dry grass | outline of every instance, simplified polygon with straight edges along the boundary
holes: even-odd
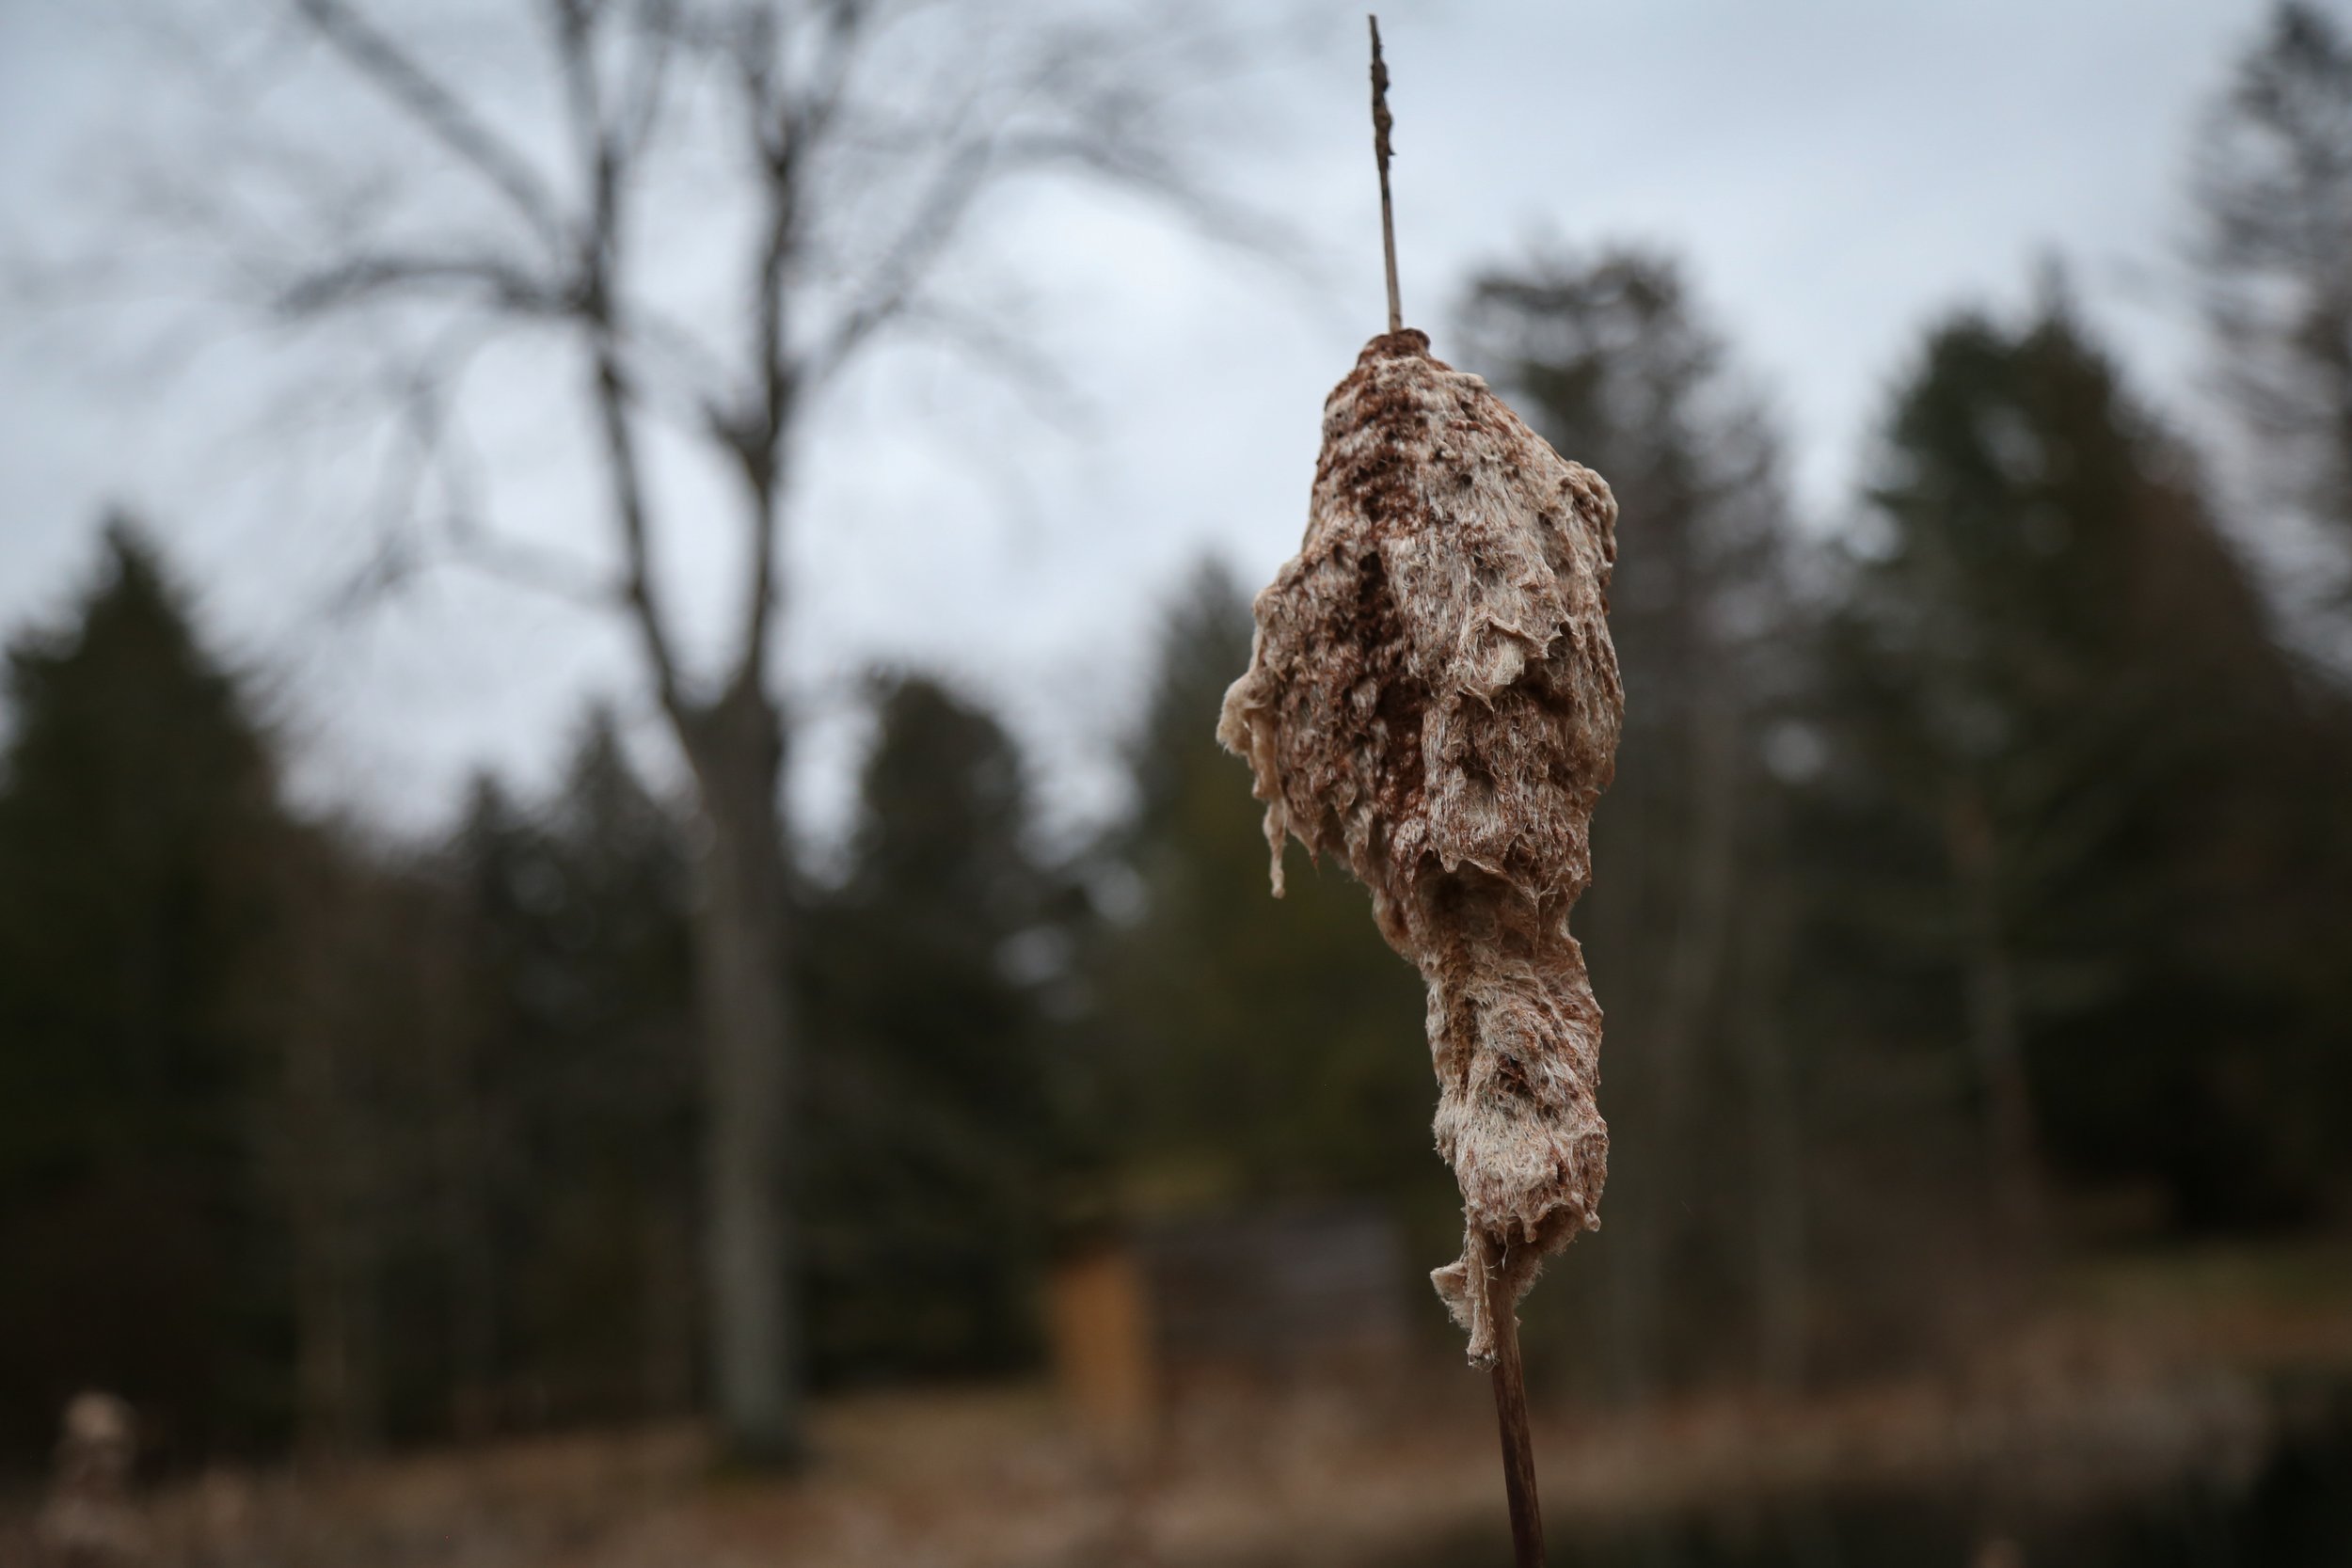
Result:
[[[866,1395],[828,1404],[817,1420],[818,1464],[788,1482],[715,1475],[701,1436],[686,1427],[518,1441],[322,1470],[214,1475],[151,1498],[146,1522],[157,1568],[782,1568],[790,1565],[1076,1568],[1076,1564],[1365,1561],[1501,1515],[1500,1487],[1484,1376],[1450,1366],[1391,1369],[1386,1388],[1196,1384],[1174,1409],[1155,1461],[1126,1472],[1089,1457],[1041,1387]],[[2014,1495],[2140,1489],[2184,1474],[2226,1475],[2260,1460],[2273,1418],[2262,1380],[2284,1368],[2352,1369],[2352,1272],[2339,1259],[2292,1273],[2296,1291],[2231,1288],[2242,1269],[2200,1266],[2189,1291],[2129,1271],[2077,1280],[2043,1318],[1985,1354],[1936,1373],[1800,1402],[1728,1394],[1675,1402],[1634,1416],[1537,1410],[1536,1437],[1547,1510],[1563,1530],[1831,1489],[1931,1486]],[[35,1561],[23,1511],[0,1523],[0,1562]]]

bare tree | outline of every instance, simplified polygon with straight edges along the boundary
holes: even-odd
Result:
[[[291,151],[314,234],[242,262],[274,319],[308,327],[357,321],[420,345],[396,385],[416,505],[437,494],[445,546],[620,616],[684,761],[699,822],[698,1003],[707,1053],[703,1247],[712,1402],[732,1451],[742,1459],[788,1459],[800,1446],[787,1186],[795,1088],[788,830],[782,790],[794,718],[776,666],[797,436],[851,367],[895,334],[920,329],[1017,371],[1025,351],[942,283],[977,219],[1016,180],[1046,174],[1106,180],[1232,235],[1229,210],[1190,182],[1177,155],[1179,96],[1229,54],[1227,30],[1203,8],[1106,18],[1103,7],[1027,7],[1021,18],[971,0],[513,0],[547,68],[539,119],[524,85],[485,95],[416,13],[335,0],[281,0],[297,39],[404,129],[405,153],[430,162],[438,204],[386,216],[367,157],[330,136]],[[598,453],[606,569],[484,520],[452,434],[468,415],[467,367],[492,340],[520,334],[560,343],[573,365],[564,397]],[[743,571],[709,659],[657,581],[657,562],[688,512],[652,477],[656,446],[679,439],[722,473]],[[709,266],[720,245],[730,307],[680,309],[677,270]],[[680,256],[677,192],[690,182],[724,210]]]

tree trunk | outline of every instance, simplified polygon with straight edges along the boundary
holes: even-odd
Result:
[[[354,894],[319,845],[303,841],[288,856],[289,909],[310,940],[290,945],[282,984],[282,1073],[272,1141],[288,1228],[294,1341],[296,1449],[308,1461],[339,1461],[369,1447],[377,1433],[378,1386],[373,1315],[380,1207],[373,1201],[385,1154],[380,1124],[355,1087],[349,1053],[356,1048],[345,1003],[366,933],[355,927]]]
[[[2030,1085],[2026,1073],[2014,975],[1999,907],[1998,870],[1993,827],[1980,799],[1964,788],[1955,792],[1947,816],[1947,837],[1964,919],[1963,951],[1969,1045],[1985,1098],[1990,1183],[2010,1243],[2031,1259],[2041,1253],[2045,1223],[2041,1168]]]
[[[686,715],[679,727],[697,784],[703,829],[694,928],[697,992],[706,1055],[703,1216],[712,1403],[731,1459],[757,1465],[788,1465],[802,1450],[794,1324],[788,1285],[790,1255],[785,1188],[790,1082],[787,883],[780,798],[785,730],[775,703],[748,672],[713,704]]]
[[[1660,1307],[1686,1199],[1680,1189],[1703,1090],[1697,1056],[1727,975],[1739,879],[1740,818],[1737,718],[1720,694],[1700,689],[1692,681],[1680,735],[1683,777],[1647,817],[1646,830],[1624,863],[1634,878],[1658,886],[1656,900],[1636,902],[1634,913],[1664,929],[1637,927],[1627,933],[1625,951],[1641,955],[1625,971],[1640,982],[1615,1060],[1637,1064],[1645,1110],[1626,1118],[1645,1133],[1645,1168],[1625,1207],[1612,1272],[1615,1396],[1628,1404],[1644,1404],[1656,1395],[1659,1345],[1669,1331]]]
[[[1731,1026],[1732,1040],[1746,1072],[1754,1203],[1749,1226],[1755,1285],[1757,1372],[1765,1386],[1786,1394],[1801,1390],[1806,1379],[1808,1273],[1805,1198],[1805,1142],[1802,1108],[1783,1026],[1793,912],[1785,879],[1774,874],[1742,901],[1749,938],[1742,1003]]]
[[[469,1059],[470,1043],[453,1026],[436,1033],[446,1047],[434,1064],[432,1148],[437,1195],[438,1246],[446,1262],[444,1307],[451,1358],[450,1423],[453,1435],[467,1443],[491,1437],[501,1418],[498,1393],[498,1329],[501,1286],[484,1159],[481,1097]]]
[[[640,1221],[642,1289],[640,1333],[639,1402],[644,1417],[667,1418],[691,1407],[694,1383],[694,1313],[702,1293],[693,1289],[691,1239],[674,1194],[665,1186],[644,1197]]]

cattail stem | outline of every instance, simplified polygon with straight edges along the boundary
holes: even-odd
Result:
[[[1501,1442],[1507,1502],[1514,1544],[1514,1568],[1544,1568],[1543,1533],[1528,1418],[1515,1303],[1499,1269],[1489,1270],[1489,1308],[1492,1315],[1495,1353],[1490,1370]]]
[[[1372,109],[1381,202],[1382,233],[1389,318],[1388,329],[1391,334],[1402,330],[1402,321],[1390,177],[1391,116],[1386,99],[1389,78],[1382,53],[1376,16],[1370,16]]]

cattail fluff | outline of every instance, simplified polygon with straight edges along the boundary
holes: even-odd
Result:
[[[1406,329],[1374,339],[1330,399],[1302,550],[1256,598],[1252,664],[1225,698],[1218,738],[1251,764],[1281,894],[1284,835],[1343,860],[1369,890],[1381,934],[1422,971],[1429,990],[1427,1027],[1440,1094],[1435,1134],[1463,1195],[1466,1233],[1463,1257],[1432,1276],[1478,1360],[1494,1355],[1493,1310],[1510,1310],[1547,1257],[1597,1220],[1609,1140],[1596,1100],[1602,1021],[1567,914],[1590,881],[1589,819],[1613,773],[1623,698],[1606,615],[1616,506],[1605,482],[1542,441],[1480,380],[1431,357],[1425,334]]]

